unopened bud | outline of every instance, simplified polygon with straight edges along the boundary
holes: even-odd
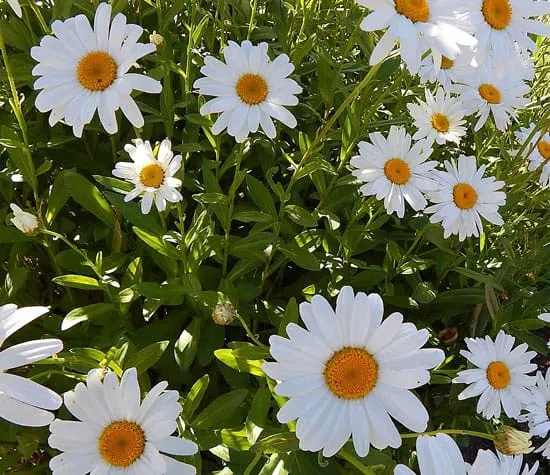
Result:
[[[439,333],[439,337],[442,342],[446,345],[451,345],[456,342],[458,335],[458,331],[456,327],[449,327],[442,329]]]
[[[222,325],[229,325],[235,318],[236,314],[236,310],[232,303],[228,302],[223,302],[217,304],[214,308],[212,313],[212,317],[215,323]]]
[[[518,455],[531,453],[534,449],[531,440],[531,434],[527,432],[523,432],[509,426],[504,425],[500,431],[495,434],[494,444],[496,449],[500,452],[506,455]]]
[[[18,229],[22,232],[27,235],[32,236],[36,235],[39,231],[40,227],[39,222],[36,216],[30,213],[23,211],[18,205],[11,203],[10,207],[14,214],[14,216],[11,220],[12,224]]]
[[[165,38],[161,35],[159,33],[153,32],[149,37],[150,42],[155,45],[157,49],[163,48],[165,46],[166,42]]]

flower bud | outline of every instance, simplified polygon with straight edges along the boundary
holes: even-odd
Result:
[[[494,444],[496,449],[505,455],[511,455],[528,454],[534,450],[531,440],[531,434],[527,432],[523,432],[509,426],[504,425],[500,431],[495,434]]]
[[[212,313],[212,317],[215,323],[221,325],[227,325],[231,323],[235,318],[236,314],[236,310],[231,302],[222,302],[217,304],[214,308]]]
[[[456,342],[458,335],[458,331],[456,327],[449,327],[442,329],[439,333],[439,337],[442,343],[449,346]]]
[[[149,37],[150,42],[155,45],[157,49],[163,48],[165,46],[166,42],[165,38],[161,35],[159,33],[153,32]]]
[[[22,232],[27,235],[32,236],[37,234],[39,230],[39,224],[38,220],[36,216],[30,213],[23,211],[18,205],[11,203],[10,207],[14,214],[14,216],[11,220],[12,224]]]

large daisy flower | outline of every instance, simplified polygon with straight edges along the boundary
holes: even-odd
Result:
[[[20,4],[18,0],[7,0],[8,3],[13,10],[16,14],[17,16],[21,18],[22,16],[22,10]]]
[[[445,91],[450,91],[452,83],[463,83],[471,74],[475,74],[475,67],[477,67],[474,50],[464,46],[454,60],[445,56],[432,52],[422,60],[419,72],[419,76],[422,82],[428,82],[432,83],[437,82],[443,87]]]
[[[478,67],[463,84],[455,85],[454,90],[460,94],[460,99],[466,109],[467,115],[477,113],[479,117],[474,130],[478,132],[485,123],[491,112],[497,129],[505,132],[511,119],[517,120],[516,109],[525,107],[528,103],[528,99],[524,97],[530,89],[521,78],[493,67],[491,62]]]
[[[461,46],[472,46],[476,45],[476,40],[464,30],[468,26],[461,15],[457,15],[449,8],[448,0],[355,0],[359,4],[374,11],[364,19],[360,26],[363,31],[373,31],[388,28],[372,52],[370,59],[371,66],[377,63],[387,56],[398,40],[400,44],[400,53],[403,60],[412,74],[416,74],[419,69],[422,57],[429,48],[437,54],[453,59],[459,54]]]
[[[47,411],[59,409],[62,402],[61,397],[49,389],[33,381],[19,376],[6,373],[5,370],[26,366],[35,362],[49,357],[63,349],[63,343],[57,339],[42,339],[22,343],[12,346],[0,351],[0,417],[12,423],[23,426],[38,427],[50,424],[54,418],[53,414]],[[0,305],[0,348],[6,339],[24,326],[48,312],[48,308],[39,306],[19,308],[13,304]]]
[[[135,185],[134,189],[125,195],[124,201],[128,202],[138,196],[142,196],[141,209],[143,214],[148,214],[154,201],[159,212],[165,210],[167,201],[175,203],[183,199],[182,195],[176,188],[182,185],[181,180],[174,177],[181,165],[182,156],[173,154],[170,140],[166,139],[161,142],[156,158],[149,142],[136,138],[135,145],[129,144],[125,145],[125,150],[134,162],[118,162],[112,172],[114,176],[124,179]]]
[[[534,171],[541,167],[543,168],[539,180],[542,186],[546,186],[550,185],[550,132],[545,134],[537,133],[532,136],[529,143],[525,149],[525,153],[529,159],[529,164],[528,168],[530,171]],[[514,134],[523,145],[527,141],[532,134],[535,128],[535,124],[531,124],[528,128],[522,128]]]
[[[97,369],[89,372],[86,384],[78,383],[74,390],[64,394],[65,407],[80,421],[55,420],[50,427],[51,434],[48,441],[51,447],[59,449],[62,453],[52,458],[49,465],[54,475],[68,474],[75,475],[93,474],[126,475],[193,475],[197,472],[194,467],[163,454],[186,456],[196,453],[198,448],[194,442],[171,435],[177,428],[177,419],[182,409],[178,401],[180,394],[176,391],[165,391],[168,383],[162,382],[153,387],[142,402],[135,367],[125,371],[120,382],[114,373]]]
[[[459,448],[452,438],[445,434],[438,434],[435,436],[422,436],[418,437],[416,444],[418,463],[420,470],[420,475],[466,475],[466,466]],[[397,465],[394,470],[394,475],[415,475],[415,473],[404,465]]]
[[[263,370],[270,377],[279,381],[275,388],[276,394],[290,398],[276,415],[281,424],[297,419],[296,433],[301,450],[318,451],[322,449],[325,456],[332,456],[342,448],[351,435],[356,452],[361,456],[367,456],[371,444],[379,450],[390,446],[397,449],[401,444],[400,434],[390,416],[397,420],[410,430],[421,432],[427,428],[428,414],[422,403],[410,390],[428,383],[430,378],[429,370],[444,361],[444,353],[438,349],[421,349],[430,336],[427,329],[418,330],[413,323],[403,323],[403,314],[393,313],[383,321],[383,300],[376,294],[354,293],[351,287],[343,287],[338,296],[335,312],[324,297],[315,295],[310,302],[300,304],[300,315],[308,330],[291,323],[286,328],[289,339],[274,335],[270,337],[271,355],[278,361],[263,363]]]
[[[531,395],[528,389],[536,384],[535,377],[526,374],[536,370],[537,366],[530,361],[536,356],[536,352],[528,351],[525,342],[512,350],[516,338],[506,334],[501,330],[494,341],[488,336],[484,338],[466,338],[465,341],[469,351],[462,350],[460,354],[477,367],[461,371],[453,381],[455,383],[464,383],[470,385],[458,395],[459,400],[480,396],[476,411],[488,419],[500,417],[502,408],[508,417],[517,419],[523,406],[530,401]]]
[[[465,112],[460,100],[445,94],[442,88],[438,88],[435,98],[427,88],[425,91],[426,102],[419,100],[419,104],[409,103],[407,106],[411,115],[414,120],[414,125],[419,129],[412,138],[415,140],[426,138],[428,144],[432,145],[434,141],[441,145],[447,142],[452,142],[458,145],[462,137],[466,135],[465,121],[464,119]]]
[[[411,147],[411,138],[404,128],[392,126],[386,140],[379,132],[369,134],[371,143],[362,141],[359,144],[359,155],[352,158],[350,164],[358,169],[351,173],[366,184],[360,187],[360,192],[366,196],[375,195],[378,200],[384,200],[384,206],[389,215],[396,211],[398,217],[403,218],[405,211],[405,200],[416,211],[424,209],[427,203],[424,193],[435,189],[435,183],[428,177],[438,163],[434,161],[427,161],[433,151],[425,140],[418,141]]]
[[[134,126],[140,129],[144,124],[143,116],[131,95],[132,90],[154,93],[161,92],[161,83],[147,76],[128,72],[136,61],[156,49],[154,45],[137,42],[143,30],[140,26],[126,23],[126,17],[119,12],[110,23],[111,8],[109,4],[101,3],[96,10],[93,29],[85,16],[81,15],[62,21],[53,21],[52,28],[55,35],[42,38],[40,46],[31,48],[31,56],[40,63],[33,68],[33,75],[41,76],[34,84],[35,89],[43,89],[36,97],[35,106],[42,112],[51,111],[48,122],[52,126],[62,119],[73,128],[74,136],[81,137],[85,125],[90,123],[96,111],[103,126],[109,134],[117,133],[118,126],[115,112],[120,109]]]
[[[479,51],[492,56],[499,62],[514,52],[516,41],[522,49],[534,51],[537,45],[529,36],[529,32],[537,35],[550,36],[550,26],[530,18],[550,13],[550,3],[546,1],[518,0],[464,0],[457,5],[458,10],[468,15],[478,42]]]
[[[272,62],[267,53],[268,47],[267,43],[261,43],[254,47],[250,41],[243,41],[240,46],[231,40],[223,51],[225,63],[211,56],[207,56],[201,71],[204,76],[193,83],[200,95],[217,96],[202,106],[199,112],[203,115],[221,113],[213,127],[212,132],[217,135],[227,128],[228,133],[235,138],[237,142],[243,142],[250,133],[255,133],[260,126],[269,138],[275,138],[276,131],[272,118],[280,121],[291,128],[296,127],[297,121],[285,106],[296,106],[299,100],[294,96],[303,90],[296,82],[287,77],[295,70],[286,54],[280,55]]]
[[[429,218],[432,223],[441,222],[444,229],[444,238],[457,233],[461,242],[468,236],[478,237],[483,231],[482,217],[496,225],[503,225],[504,222],[498,211],[499,207],[505,204],[506,197],[504,192],[498,190],[504,186],[504,182],[496,181],[494,177],[483,177],[487,166],[483,165],[477,168],[475,157],[459,156],[458,165],[454,162],[445,161],[446,171],[434,170],[433,175],[436,185],[436,190],[428,195],[433,204],[425,209],[426,214],[434,214]]]
[[[473,464],[468,466],[468,475],[536,475],[539,465],[537,461],[531,469],[526,463],[522,471],[523,455],[513,456],[507,456],[500,453],[496,454],[489,450],[479,450],[476,458]]]
[[[517,419],[521,422],[528,422],[530,433],[534,436],[543,438],[547,436],[550,431],[550,371],[547,370],[545,378],[540,371],[536,373],[537,381],[536,386],[530,389],[532,397],[530,402],[523,407],[526,412]],[[550,437],[535,452],[542,452],[543,456],[550,459]]]

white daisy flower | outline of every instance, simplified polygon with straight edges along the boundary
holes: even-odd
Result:
[[[509,71],[505,72],[491,66],[491,62],[478,67],[465,84],[455,85],[453,89],[460,94],[460,100],[465,105],[467,115],[478,113],[480,117],[475,126],[475,131],[480,130],[492,112],[496,128],[505,132],[511,119],[517,120],[516,109],[525,107],[528,103],[528,99],[524,97],[530,89],[520,78]]]
[[[170,140],[166,139],[161,142],[156,158],[149,142],[136,138],[135,145],[127,144],[124,148],[134,162],[118,162],[112,172],[114,176],[124,179],[135,185],[134,189],[125,196],[124,201],[129,202],[138,196],[142,197],[141,208],[142,214],[148,214],[154,201],[158,211],[165,211],[167,202],[175,203],[183,199],[181,193],[176,189],[182,185],[181,179],[173,177],[181,167],[182,156],[172,153]]]
[[[8,3],[13,10],[20,19],[22,16],[22,10],[18,0],[7,0]]]
[[[114,372],[96,369],[89,372],[86,384],[78,383],[74,390],[64,394],[65,405],[78,421],[55,420],[50,427],[51,434],[48,440],[50,446],[63,452],[50,460],[50,467],[54,475],[74,474],[145,475],[196,475],[196,468],[163,454],[183,456],[195,454],[199,448],[194,442],[171,435],[176,431],[178,417],[182,409],[178,401],[179,393],[173,390],[165,391],[169,383],[162,382],[153,387],[142,401],[135,367],[125,371],[120,382]]]
[[[523,455],[513,456],[507,456],[500,453],[496,454],[489,450],[479,450],[476,458],[473,464],[468,466],[468,475],[536,475],[537,471],[540,463],[536,462],[531,469],[526,463],[522,472]]]
[[[504,205],[506,200],[505,192],[497,191],[504,186],[504,182],[496,181],[494,177],[483,177],[487,166],[483,165],[477,168],[475,157],[468,157],[461,155],[456,166],[456,162],[445,161],[446,172],[437,170],[433,172],[433,177],[436,182],[436,190],[428,195],[433,204],[425,209],[426,213],[433,214],[430,218],[430,222],[435,223],[441,222],[444,229],[444,237],[446,238],[453,234],[458,234],[460,242],[470,236],[479,237],[483,232],[481,216],[493,224],[501,226],[504,222],[498,211],[499,207]]]
[[[550,313],[543,313],[539,315],[538,318],[545,322],[550,323]]]
[[[550,3],[546,1],[518,0],[465,0],[457,5],[458,10],[468,15],[478,42],[478,49],[486,55],[491,55],[499,62],[514,53],[516,41],[523,50],[535,51],[536,43],[529,37],[529,33],[545,36],[550,36],[550,26],[531,18],[550,13]]]
[[[448,0],[355,0],[359,4],[374,11],[361,21],[360,28],[365,31],[375,31],[388,28],[372,52],[370,60],[371,65],[377,64],[387,56],[398,40],[400,44],[400,55],[412,74],[417,74],[422,57],[428,48],[453,60],[459,54],[461,46],[474,46],[476,42],[475,38],[466,32],[467,25],[462,17],[449,10]]]
[[[291,128],[295,128],[297,124],[295,117],[283,106],[296,106],[299,100],[294,96],[303,90],[296,82],[287,77],[295,70],[286,54],[280,55],[272,62],[267,53],[268,47],[267,43],[261,43],[254,47],[250,41],[243,41],[240,46],[231,40],[223,51],[225,63],[211,56],[205,57],[205,64],[200,71],[205,77],[198,79],[194,84],[200,95],[217,96],[202,106],[199,112],[203,115],[221,113],[211,131],[217,135],[227,128],[228,133],[240,143],[244,141],[250,133],[255,133],[260,126],[269,138],[275,138],[276,131],[272,118],[278,120]]]
[[[432,52],[422,60],[419,73],[422,82],[438,83],[443,87],[445,91],[450,91],[452,83],[461,83],[467,80],[475,71],[477,64],[473,48],[463,47],[455,59],[451,59],[436,52]]]
[[[438,163],[434,161],[426,161],[432,153],[432,149],[425,140],[418,141],[411,148],[411,138],[404,128],[391,126],[387,140],[378,132],[368,134],[372,143],[361,141],[359,145],[359,155],[351,158],[351,165],[358,168],[351,173],[366,184],[360,187],[360,192],[366,196],[375,195],[378,200],[384,200],[384,206],[388,214],[396,212],[398,217],[403,218],[405,211],[405,200],[416,211],[424,209],[427,203],[424,193],[435,189],[435,184],[429,176]]]
[[[25,234],[32,236],[36,234],[39,230],[39,224],[38,220],[36,216],[30,213],[23,211],[18,205],[11,203],[10,207],[15,216],[10,220],[15,227]]]
[[[416,447],[420,475],[466,475],[466,466],[459,448],[452,438],[445,434],[440,433],[435,436],[421,436],[417,438]],[[405,466],[400,464],[395,467],[394,471],[394,475],[415,475],[415,473]]]
[[[48,122],[52,126],[62,119],[73,128],[74,136],[81,137],[85,125],[90,123],[96,111],[103,126],[109,134],[117,133],[118,126],[115,112],[119,109],[137,129],[144,125],[143,116],[131,95],[132,90],[159,94],[162,88],[159,82],[145,75],[127,72],[137,60],[156,50],[155,45],[136,42],[144,30],[140,26],[126,23],[126,17],[119,12],[110,23],[111,5],[102,2],[96,10],[93,29],[85,16],[81,15],[62,21],[53,21],[52,28],[55,35],[42,38],[40,46],[31,48],[31,55],[38,63],[33,70],[33,75],[41,76],[34,84],[35,89],[43,89],[36,97],[35,105],[40,112],[51,111]]]
[[[459,372],[453,382],[470,385],[458,395],[459,400],[480,396],[477,406],[477,412],[482,414],[486,419],[497,418],[501,416],[502,407],[509,418],[517,418],[523,406],[530,401],[531,395],[528,389],[536,384],[536,378],[526,374],[536,370],[537,366],[530,361],[537,355],[535,351],[525,351],[529,348],[524,342],[512,350],[516,338],[506,334],[501,330],[494,341],[488,336],[484,338],[466,338],[465,341],[469,351],[461,350],[460,354],[477,367]]]
[[[62,402],[61,397],[49,389],[29,379],[6,373],[7,370],[25,366],[49,357],[61,351],[63,347],[62,341],[58,339],[42,339],[17,344],[0,351],[0,417],[12,423],[23,426],[34,427],[46,426],[51,423],[54,418],[53,414],[47,411],[59,409]],[[7,338],[26,325],[49,311],[47,307],[38,306],[19,308],[13,304],[0,305],[0,348]]]
[[[289,399],[276,416],[283,425],[297,418],[296,434],[301,450],[318,451],[322,449],[325,456],[329,457],[337,453],[351,436],[358,456],[366,456],[371,445],[381,450],[389,446],[396,448],[401,445],[401,437],[390,416],[412,431],[421,432],[427,428],[428,414],[422,403],[410,390],[424,385],[430,381],[429,370],[444,361],[444,352],[438,349],[421,349],[430,336],[427,329],[418,330],[413,323],[403,323],[403,314],[393,313],[383,321],[383,300],[376,294],[354,293],[351,287],[343,287],[338,296],[335,312],[324,297],[315,295],[310,302],[300,304],[300,315],[308,330],[292,323],[285,328],[290,339],[274,335],[270,337],[270,353],[277,362],[265,362],[262,367],[268,376],[278,381],[274,392]]]
[[[517,421],[528,423],[530,433],[534,436],[544,438],[550,433],[550,371],[546,370],[546,377],[543,376],[541,372],[537,372],[537,381],[536,386],[530,389],[532,397],[530,402],[522,408],[527,412],[521,415]],[[541,453],[545,457],[550,459],[550,437],[535,451]]]
[[[542,172],[539,181],[542,186],[550,186],[550,133],[547,132],[546,134],[536,133],[531,139],[528,145],[525,149],[525,153],[528,157],[530,162],[528,167],[529,171],[534,171],[542,166]],[[535,129],[535,124],[531,124],[528,128],[522,128],[514,134],[523,145],[529,138]]]
[[[426,103],[420,100],[418,104],[409,103],[407,107],[415,122],[414,123],[418,130],[413,137],[413,141],[426,138],[428,144],[431,145],[436,141],[440,146],[447,142],[452,142],[458,145],[462,137],[466,135],[467,129],[463,126],[466,122],[464,119],[465,112],[461,103],[459,100],[444,93],[443,89],[439,88],[434,97],[428,89],[425,90]]]

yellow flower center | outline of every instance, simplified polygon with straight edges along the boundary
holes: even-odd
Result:
[[[332,393],[338,397],[349,400],[364,398],[376,385],[378,378],[378,365],[374,358],[366,351],[360,348],[346,347],[334,354],[326,364],[324,372],[325,380]]]
[[[385,163],[384,168],[384,172],[386,176],[391,182],[395,184],[400,185],[406,184],[409,180],[411,173],[409,165],[401,159],[397,158],[392,158]]]
[[[483,84],[479,87],[478,91],[481,97],[489,103],[492,104],[499,104],[501,101],[501,95],[499,90],[492,85],[488,84]]]
[[[495,389],[502,389],[506,388],[509,384],[511,380],[511,376],[510,371],[508,367],[504,362],[500,361],[495,361],[490,363],[486,371],[488,381],[491,386]]]
[[[550,401],[548,401],[546,405],[546,413],[549,419],[550,419]]]
[[[441,65],[441,69],[445,69],[446,70],[452,68],[454,65],[454,61],[449,58],[445,56],[442,56]]]
[[[108,53],[101,51],[93,51],[88,53],[80,59],[77,68],[77,77],[81,85],[86,89],[93,91],[102,91],[108,88],[116,78],[117,74],[117,65],[112,57]]]
[[[485,21],[493,28],[499,30],[505,29],[510,24],[512,17],[512,7],[509,0],[484,0],[482,6],[482,11]]]
[[[430,17],[430,11],[429,6],[426,0],[395,0],[395,8],[397,12],[411,20],[413,22],[426,22]]]
[[[541,155],[546,161],[550,160],[550,143],[542,140],[538,142],[537,146],[538,150]]]
[[[436,113],[432,115],[431,121],[432,127],[438,131],[439,132],[444,133],[448,132],[449,128],[449,121],[447,116],[443,114],[439,113]]]
[[[99,439],[99,451],[101,456],[108,464],[118,467],[127,467],[133,464],[143,454],[145,447],[145,436],[143,431],[140,426],[132,422],[121,421],[119,422],[114,422],[105,428]]]
[[[249,105],[256,105],[262,103],[266,98],[268,94],[268,87],[267,83],[263,77],[257,74],[245,74],[237,80],[236,91],[243,102]]]
[[[460,183],[455,185],[453,189],[453,200],[457,207],[463,210],[471,209],[476,204],[478,197],[476,190],[470,185],[466,183]]]
[[[147,187],[152,187],[157,188],[163,183],[164,179],[164,171],[160,165],[154,163],[144,167],[140,173],[140,180],[143,185]]]

